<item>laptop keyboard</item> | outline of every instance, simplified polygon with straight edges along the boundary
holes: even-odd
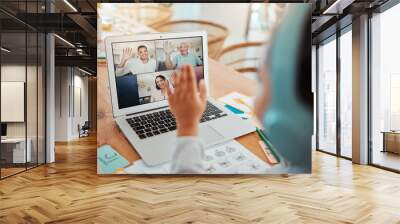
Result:
[[[171,131],[176,130],[176,122],[174,117],[170,110],[166,108],[166,110],[159,111],[138,116],[129,118],[126,119],[129,124],[139,137],[141,139],[143,139],[154,136]],[[200,120],[201,123],[222,117],[228,115],[219,109],[211,103],[207,102],[206,109],[202,116]]]

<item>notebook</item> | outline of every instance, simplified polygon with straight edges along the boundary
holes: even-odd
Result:
[[[99,168],[101,174],[110,174],[114,173],[119,169],[123,168],[129,164],[130,163],[110,146],[108,145],[102,145],[98,150],[97,156],[98,170]]]

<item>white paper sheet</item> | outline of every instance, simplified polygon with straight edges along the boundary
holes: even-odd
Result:
[[[229,94],[220,98],[218,98],[218,100],[233,107],[238,109],[246,113],[250,113],[253,111],[254,105],[254,97],[250,97],[237,92],[233,92]],[[242,101],[244,102],[237,101],[238,99]]]
[[[263,161],[235,140],[231,140],[231,141],[206,149],[204,165],[205,169],[203,174],[263,174],[284,172],[284,166],[278,164],[272,167]],[[157,166],[148,167],[142,160],[139,160],[129,167],[125,168],[125,172],[129,174],[171,174],[170,171],[171,164],[167,163]]]

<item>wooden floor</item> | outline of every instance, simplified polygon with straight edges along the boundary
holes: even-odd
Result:
[[[172,176],[97,176],[96,171],[96,147],[95,136],[67,144],[57,144],[56,157],[57,163],[40,167],[0,181],[0,223],[185,223],[394,223],[400,223],[400,175],[368,166],[352,165],[350,161],[336,158],[319,152],[313,152],[313,175],[295,175],[287,177],[277,176],[193,176],[180,177]]]
[[[375,149],[373,156],[373,163],[379,165],[393,169],[398,170],[400,170],[400,154],[396,154],[391,152],[383,152],[376,150]]]
[[[5,177],[21,172],[25,171],[26,170],[25,167],[21,168],[23,167],[11,168],[3,168],[5,167],[1,168],[1,176],[2,178]]]

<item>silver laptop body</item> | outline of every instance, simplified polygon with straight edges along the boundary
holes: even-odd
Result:
[[[168,104],[167,100],[124,108],[119,108],[115,77],[115,69],[112,43],[119,43],[141,41],[185,38],[198,37],[202,37],[202,52],[205,57],[203,58],[204,78],[207,87],[209,87],[208,82],[207,45],[207,36],[205,32],[191,32],[189,33],[181,33],[155,34],[137,35],[129,37],[111,37],[106,39],[106,47],[109,82],[114,118],[119,128],[147,165],[152,166],[157,165],[171,161],[175,149],[176,135],[176,130],[168,130],[167,132],[144,138],[140,138],[138,133],[132,127],[132,125],[127,120],[137,118],[143,115],[153,114],[156,112],[168,110]],[[247,120],[243,120],[224,107],[222,104],[209,97],[208,102],[222,111],[223,116],[214,118],[200,123],[198,137],[202,139],[206,148],[255,131],[255,127]]]

